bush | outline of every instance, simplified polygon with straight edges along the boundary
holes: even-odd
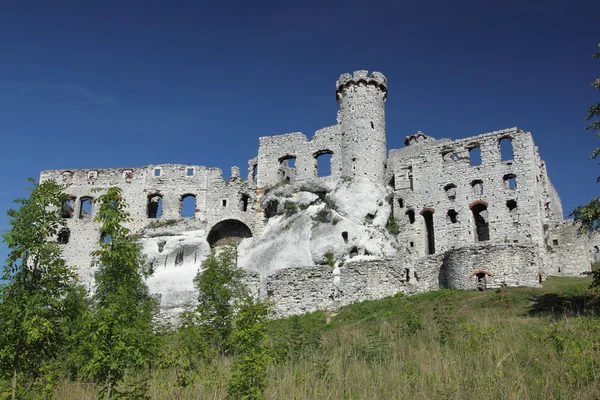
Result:
[[[322,223],[330,223],[331,221],[331,213],[329,209],[324,208],[319,211],[318,211],[316,215],[311,217],[313,221],[319,222]]]
[[[297,213],[298,209],[297,205],[295,203],[287,202],[285,204],[285,210],[286,210],[285,214],[288,218],[289,217]]]
[[[395,218],[391,217],[388,222],[387,227],[387,229],[390,234],[397,235],[400,231],[399,226],[396,221]]]

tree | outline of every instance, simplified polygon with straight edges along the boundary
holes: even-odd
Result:
[[[194,311],[186,316],[184,320],[184,328],[191,327],[199,330],[200,336],[209,342],[210,347],[223,354],[227,353],[230,349],[230,337],[233,327],[236,308],[247,293],[242,282],[242,270],[237,267],[237,255],[234,249],[227,247],[209,255],[203,264],[203,268],[194,279],[194,283],[198,291],[198,304]]]
[[[127,368],[138,369],[148,365],[155,351],[155,338],[152,328],[152,321],[156,308],[156,303],[151,297],[144,281],[144,260],[141,254],[141,247],[124,224],[130,221],[130,215],[126,209],[126,204],[120,188],[112,187],[96,199],[95,203],[99,206],[95,221],[100,224],[101,237],[99,243],[99,249],[93,253],[94,265],[98,270],[95,276],[95,292],[93,298],[92,311],[86,325],[89,338],[86,342],[88,346],[89,359],[84,368],[88,375],[105,385],[106,399],[108,400],[117,392],[117,385],[122,382]],[[138,386],[133,389],[144,391],[143,387]]]
[[[33,185],[29,198],[21,198],[14,201],[21,205],[18,210],[10,209],[7,213],[10,219],[11,229],[2,236],[10,251],[1,278],[9,282],[0,289],[0,366],[3,373],[11,376],[12,398],[16,398],[19,381],[27,381],[29,385],[27,391],[31,392],[48,370],[49,363],[53,361],[65,345],[68,337],[65,327],[70,326],[69,319],[75,318],[79,308],[73,305],[82,303],[72,299],[82,295],[74,270],[66,265],[56,238],[63,224],[60,211],[66,200],[66,195],[55,181],[51,180],[36,184],[33,179],[28,179]]]
[[[267,344],[268,337],[266,333],[268,318],[272,311],[268,304],[260,301],[256,301],[249,296],[244,299],[235,318],[232,334],[232,342],[236,354],[231,373],[231,377],[228,387],[228,397],[232,399],[240,399],[255,400],[262,399],[267,383],[267,368],[272,362],[272,357]]]
[[[589,203],[578,207],[570,213],[576,222],[580,223],[580,233],[588,233],[600,231],[600,196],[592,199]],[[600,137],[600,119],[595,119],[600,117],[600,101],[591,106],[585,120],[592,121],[585,129],[596,131],[594,134],[595,137]],[[593,281],[591,286],[594,288],[600,287],[600,271],[593,271]],[[596,159],[600,154],[600,147],[596,147],[589,159]],[[600,77],[592,83],[593,88],[600,90]],[[593,58],[600,59],[600,50],[592,55]],[[600,182],[600,177],[598,177],[596,182]],[[597,45],[600,47],[600,43]]]
[[[599,197],[594,198],[587,204],[578,207],[569,214],[573,216],[575,221],[581,223],[581,232],[587,232],[600,231],[600,195]],[[594,134],[595,137],[600,137],[600,119],[595,119],[600,117],[600,102],[598,102],[591,106],[585,119],[585,120],[590,121],[595,120],[586,127],[586,129],[596,131]],[[593,152],[589,159],[596,159],[600,154],[600,147],[597,147]],[[600,90],[600,77],[592,83],[593,88]],[[591,56],[596,59],[600,58],[600,50]],[[600,177],[598,177],[596,182],[600,182]],[[600,43],[598,45],[600,48]]]

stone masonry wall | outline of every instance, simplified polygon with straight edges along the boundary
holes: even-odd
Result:
[[[477,281],[475,277],[468,279],[470,275],[479,269],[489,272],[494,275],[486,277],[488,288],[507,286],[539,286],[539,258],[539,251],[537,247],[532,245],[510,244],[477,244],[449,251],[445,256],[439,275],[439,281],[440,287],[459,289],[475,289]]]
[[[428,254],[428,238],[423,211],[433,212],[433,234],[435,241],[435,252],[443,252],[455,247],[477,242],[477,231],[472,208],[478,204],[487,209],[485,217],[489,231],[489,240],[493,242],[534,243],[541,247],[543,243],[539,191],[536,179],[536,163],[531,135],[517,128],[513,128],[454,141],[444,140],[427,140],[390,152],[388,167],[393,173],[392,182],[395,188],[394,215],[400,226],[400,239],[409,250],[420,256]],[[511,140],[514,156],[505,161],[501,160],[499,143],[504,138]],[[481,150],[481,165],[470,165],[470,150],[476,147]],[[509,178],[516,178],[516,184],[511,187]]]
[[[166,269],[186,264],[192,276],[199,267],[205,256],[206,248],[202,246],[212,227],[221,221],[235,220],[245,224],[253,233],[256,196],[253,180],[244,181],[235,173],[229,181],[223,180],[221,170],[195,165],[162,164],[136,168],[73,170],[51,170],[41,172],[40,180],[54,179],[64,184],[66,193],[72,197],[72,215],[64,220],[70,232],[68,243],[61,244],[64,256],[70,264],[78,266],[80,278],[90,289],[93,277],[90,253],[97,248],[100,233],[98,224],[94,222],[95,212],[93,204],[91,214],[82,212],[82,200],[98,197],[91,189],[116,186],[122,189],[132,220],[127,226],[133,234],[142,233],[157,224],[176,223],[170,230],[151,233],[149,238],[144,242],[144,249],[149,254],[160,253],[158,259],[149,259]],[[181,212],[183,199],[188,196],[195,198],[195,208],[193,217],[183,218]],[[149,217],[149,202],[154,195],[161,199],[161,214],[156,218]],[[168,245],[169,239],[172,243],[186,241],[183,252],[179,245]]]
[[[572,221],[565,221],[549,225],[546,242],[546,247],[550,266],[546,272],[548,275],[569,276],[578,276],[587,272],[591,272],[588,239],[586,235],[579,236],[577,230],[578,226]]]

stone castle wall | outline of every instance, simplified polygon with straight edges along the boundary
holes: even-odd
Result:
[[[184,302],[193,299],[193,279],[210,249],[222,244],[234,244],[242,254],[269,247],[259,241],[269,235],[266,226],[285,212],[269,213],[261,202],[268,189],[286,182],[296,183],[313,182],[307,186],[337,188],[338,193],[326,195],[325,191],[303,194],[313,200],[302,206],[324,209],[342,204],[346,220],[330,232],[336,235],[334,254],[351,257],[338,270],[318,265],[275,267],[260,274],[248,271],[247,282],[254,293],[272,297],[281,315],[333,308],[361,300],[379,298],[401,292],[409,294],[446,287],[473,289],[476,281],[466,279],[477,267],[491,272],[490,285],[538,285],[538,275],[577,275],[589,271],[589,260],[600,260],[600,240],[596,237],[580,238],[573,223],[563,221],[562,205],[530,133],[515,127],[457,140],[436,139],[419,132],[406,138],[406,147],[386,152],[385,104],[387,96],[387,79],[378,72],[357,71],[340,76],[336,84],[336,98],[339,108],[337,124],[317,130],[310,141],[302,132],[260,138],[256,157],[249,160],[247,180],[241,179],[239,169],[233,166],[230,180],[223,179],[221,170],[198,165],[162,164],[136,168],[43,171],[39,180],[54,179],[63,184],[71,199],[65,221],[70,235],[62,247],[67,263],[78,266],[81,279],[91,290],[94,271],[90,254],[96,247],[101,234],[92,213],[83,212],[83,204],[99,195],[93,188],[120,186],[132,217],[128,227],[139,238],[154,274],[147,280],[151,290],[160,294],[163,309],[178,310]],[[310,242],[313,236],[323,238],[327,224],[307,228],[307,248],[326,252],[321,243]],[[393,237],[385,228],[390,213],[397,222],[399,233]],[[372,193],[364,193],[366,185],[364,179],[380,192],[374,205]],[[374,252],[385,250],[378,259],[370,257],[369,244],[379,240]],[[192,200],[193,214],[183,217],[182,203]],[[349,182],[363,182],[352,193],[348,192]],[[502,153],[500,143],[509,143],[510,151]],[[281,226],[270,231],[284,232]],[[361,237],[350,237],[349,230]],[[314,203],[322,197],[325,204]],[[276,250],[270,257],[279,258]]]

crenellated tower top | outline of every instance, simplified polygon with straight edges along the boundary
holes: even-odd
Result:
[[[356,70],[353,74],[345,73],[339,77],[336,83],[336,97],[339,101],[340,96],[351,87],[360,86],[372,85],[381,90],[384,94],[384,101],[387,97],[387,79],[382,73],[374,71],[370,74],[367,70]]]

